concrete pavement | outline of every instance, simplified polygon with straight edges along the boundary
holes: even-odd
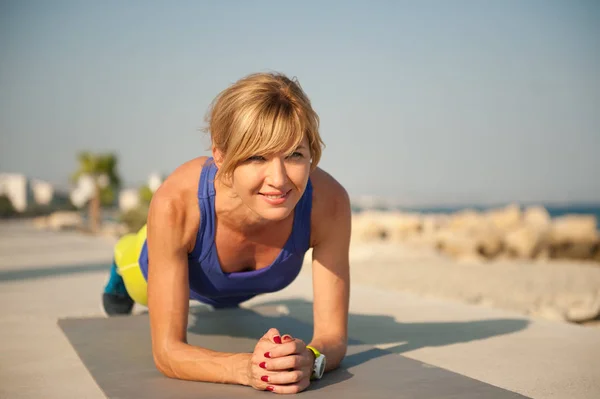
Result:
[[[529,319],[514,313],[444,300],[418,297],[410,294],[361,286],[359,281],[353,281],[349,332],[366,343],[500,387],[536,398],[600,398],[600,333],[599,329],[542,320]],[[0,398],[105,398],[57,325],[57,319],[65,317],[101,317],[100,302],[101,289],[106,279],[114,240],[64,232],[40,232],[24,222],[0,222]],[[292,308],[296,318],[309,320],[312,291],[309,275],[304,272],[292,285],[282,292],[253,299],[248,305],[274,301],[282,304],[282,312]]]

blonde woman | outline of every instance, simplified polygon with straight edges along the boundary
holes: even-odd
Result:
[[[319,133],[319,118],[299,83],[275,72],[249,75],[221,92],[213,103],[207,117],[212,146],[212,158],[200,157],[185,163],[175,170],[155,193],[150,207],[147,224],[138,234],[122,237],[115,249],[115,261],[103,297],[105,310],[109,315],[130,314],[134,301],[149,307],[153,354],[156,366],[165,376],[181,379],[247,385],[259,390],[268,390],[277,393],[295,393],[306,389],[312,380],[337,367],[346,353],[349,292],[349,250],[351,215],[349,199],[345,189],[330,175],[318,168],[323,143]],[[257,295],[281,290],[293,281],[300,271],[305,253],[309,248],[313,249],[312,269],[314,301],[314,335],[309,345],[294,337],[293,330],[283,335],[273,327],[258,339],[253,353],[225,353],[188,345],[186,331],[190,297],[217,309],[235,306]]]

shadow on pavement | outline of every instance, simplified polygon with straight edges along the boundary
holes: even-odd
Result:
[[[89,273],[95,273],[104,271],[108,272],[110,269],[110,263],[94,263],[90,264],[54,267],[46,267],[8,270],[0,271],[0,282],[6,282],[43,278],[52,277],[60,277],[66,275]]]
[[[438,347],[486,339],[516,332],[525,329],[529,324],[528,319],[494,319],[459,322],[442,322],[402,323],[387,315],[370,315],[350,313],[348,322],[349,346],[355,346],[354,350],[349,350],[340,367],[327,379],[320,382],[310,389],[316,389],[352,378],[351,369],[374,359],[392,354],[399,354],[427,347]],[[217,323],[203,322],[203,316],[208,311],[203,306],[193,307],[190,311],[191,318],[188,331],[196,334],[221,335],[234,337],[258,339],[271,327],[277,328],[281,334],[288,334],[301,339],[306,343],[310,342],[313,333],[312,314],[312,302],[301,299],[264,302],[250,308],[220,309],[215,312],[232,313],[225,323]],[[279,315],[277,309],[286,309],[289,314]],[[372,346],[386,346],[383,350]]]

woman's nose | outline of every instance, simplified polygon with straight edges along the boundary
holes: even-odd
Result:
[[[287,180],[287,176],[285,166],[285,164],[283,160],[279,158],[273,158],[269,164],[268,171],[267,170],[268,183],[275,187],[283,187]]]

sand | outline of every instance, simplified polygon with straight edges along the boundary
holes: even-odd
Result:
[[[525,315],[547,319],[577,322],[586,322],[596,317],[600,312],[600,265],[591,262],[549,261],[500,261],[487,263],[475,262],[458,262],[428,250],[388,243],[352,244],[350,253],[351,279],[365,285],[413,293],[421,296],[442,298],[518,312]],[[311,253],[305,257],[305,265],[310,265]],[[310,268],[305,266],[303,273],[310,273]],[[599,326],[597,322],[591,321],[589,325]]]

